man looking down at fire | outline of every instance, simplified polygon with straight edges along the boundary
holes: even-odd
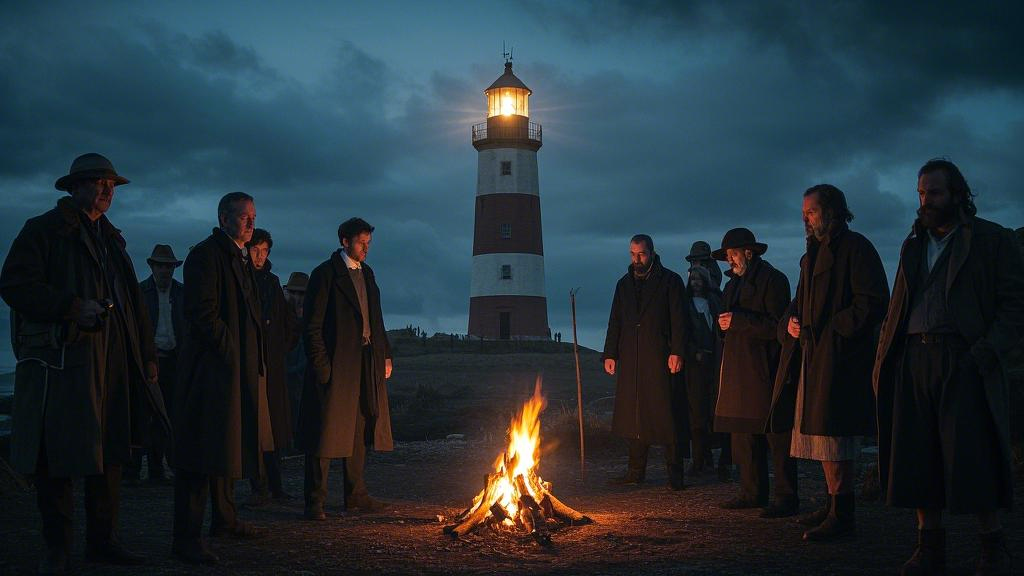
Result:
[[[617,283],[611,309],[603,355],[605,372],[617,377],[613,432],[629,440],[629,463],[626,475],[610,480],[611,484],[625,485],[641,483],[645,479],[648,451],[651,444],[664,444],[670,486],[674,491],[683,489],[683,458],[689,439],[677,437],[677,429],[685,433],[689,426],[675,426],[674,417],[686,417],[686,407],[678,405],[685,400],[685,386],[673,391],[672,375],[682,371],[685,342],[688,335],[686,293],[681,276],[662,265],[650,236],[639,234],[630,239],[631,264],[626,273]]]
[[[313,270],[309,278],[304,304],[304,341],[308,362],[305,386],[300,411],[300,448],[305,451],[305,515],[308,520],[324,520],[330,458],[344,458],[344,505],[346,510],[373,512],[386,508],[386,504],[369,496],[364,480],[366,446],[389,452],[393,447],[386,380],[392,373],[391,352],[382,317],[379,290],[372,269],[365,263],[374,227],[361,218],[351,218],[340,225],[338,235],[342,248]]]

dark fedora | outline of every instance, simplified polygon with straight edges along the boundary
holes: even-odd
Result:
[[[726,250],[731,249],[746,248],[752,250],[757,256],[765,253],[767,249],[767,245],[756,241],[754,234],[748,228],[735,228],[730,230],[724,235],[721,248],[712,252],[711,256],[715,259],[721,261],[726,261]]]
[[[171,246],[164,244],[156,244],[153,249],[151,256],[146,260],[150,265],[155,264],[170,264],[176,267],[181,265],[182,261],[177,259],[174,254]]]
[[[288,281],[284,287],[285,290],[296,292],[305,292],[307,289],[309,275],[303,272],[292,272],[289,277]]]
[[[705,260],[711,257],[711,249],[709,244],[704,241],[697,241],[692,244],[689,255],[685,257],[686,261],[691,262],[698,260]]]
[[[119,175],[114,168],[111,162],[105,157],[97,153],[87,153],[76,157],[72,163],[68,174],[58,179],[55,183],[55,189],[70,192],[72,184],[78,180],[89,179],[113,179],[116,185],[128,184],[129,180]]]

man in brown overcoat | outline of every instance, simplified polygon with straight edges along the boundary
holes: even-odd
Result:
[[[1008,393],[1004,359],[1024,333],[1024,265],[1011,231],[977,216],[972,193],[960,170],[948,160],[935,159],[925,164],[918,172],[919,211],[911,234],[903,243],[892,296],[879,339],[873,376],[877,399],[880,479],[890,505],[917,509],[919,546],[903,567],[902,574],[937,574],[945,572],[945,535],[941,511],[976,514],[979,523],[981,551],[976,575],[1008,574],[1010,560],[997,510],[1010,507],[1013,493],[1009,440]]]
[[[374,228],[361,218],[352,218],[339,225],[338,235],[342,248],[313,270],[309,278],[304,305],[304,342],[308,360],[306,384],[300,409],[299,447],[305,451],[305,514],[309,520],[324,520],[330,459],[344,458],[344,505],[346,509],[368,512],[378,511],[387,505],[369,496],[364,479],[365,458],[368,445],[379,451],[391,451],[393,446],[386,379],[390,378],[392,370],[391,352],[382,317],[379,289],[372,269],[365,263]]]
[[[173,554],[189,563],[213,563],[218,560],[200,537],[207,496],[211,499],[211,536],[254,538],[262,536],[262,531],[237,519],[233,493],[235,479],[260,476],[263,452],[274,449],[266,392],[266,352],[258,291],[245,243],[250,239],[254,229],[255,209],[252,197],[240,191],[223,196],[218,205],[219,227],[190,251],[183,266],[185,315],[189,331],[179,366],[179,380],[175,392],[175,489]]]
[[[828,491],[826,506],[800,519],[811,528],[803,533],[804,540],[831,540],[854,532],[857,437],[875,435],[871,370],[878,326],[885,313],[889,291],[885,271],[877,251],[866,237],[848,228],[853,217],[843,192],[833,185],[821,184],[804,191],[803,214],[808,249],[800,262],[800,277],[795,297],[778,326],[779,339],[783,346],[782,359],[776,376],[771,427],[776,430],[792,430],[791,457],[821,461]]]
[[[143,559],[123,549],[116,534],[122,466],[130,463],[130,445],[140,443],[142,415],[149,409],[161,423],[165,433],[171,431],[157,383],[157,368],[152,329],[130,257],[125,250],[125,240],[105,215],[113,202],[114,187],[128,183],[104,156],[90,152],[75,159],[68,174],[57,180],[55,187],[71,194],[60,199],[54,209],[28,220],[12,245],[0,273],[0,294],[12,309],[13,349],[18,360],[12,413],[11,464],[17,471],[34,476],[46,550],[39,566],[40,573],[64,573],[72,541],[72,477],[84,477],[86,518],[86,558],[92,561],[137,565]]]
[[[740,490],[737,496],[719,505],[727,509],[767,507],[761,514],[774,517],[794,512],[798,507],[796,461],[789,457],[790,431],[765,433],[780,346],[777,340],[776,327],[791,299],[790,286],[786,276],[761,257],[767,249],[767,245],[756,241],[754,234],[747,228],[737,228],[726,232],[721,248],[713,252],[715,259],[729,262],[728,280],[722,299],[723,311],[717,319],[724,338],[720,376],[719,394],[715,409],[714,431],[731,433],[733,460],[740,468]],[[769,503],[769,472],[767,460],[770,447],[774,474],[773,502]]]

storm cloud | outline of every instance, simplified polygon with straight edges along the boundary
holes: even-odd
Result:
[[[515,72],[532,89],[531,118],[545,127],[539,158],[550,325],[568,335],[568,290],[581,287],[578,306],[582,342],[600,349],[613,285],[628,264],[627,239],[639,231],[653,235],[665,264],[681,272],[690,243],[701,238],[716,246],[727,229],[746,225],[771,247],[765,257],[795,280],[804,239],[799,209],[802,190],[827,181],[845,189],[856,218],[852,225],[874,241],[892,278],[899,244],[913,219],[917,167],[930,157],[945,156],[959,163],[978,196],[979,215],[1016,228],[1024,223],[1015,170],[1024,141],[1024,46],[1019,36],[1024,8],[1012,2],[919,7],[910,3],[714,2],[470,3],[296,3],[278,4],[76,3],[6,7],[0,32],[0,181],[7,208],[0,215],[0,258],[26,218],[49,209],[60,195],[52,186],[77,154],[88,151],[104,152],[133,183],[119,188],[110,217],[124,232],[141,277],[149,273],[144,261],[155,242],[171,243],[180,258],[213,227],[217,198],[234,189],[255,195],[259,225],[273,232],[275,272],[308,271],[337,247],[336,225],[356,214],[377,226],[369,261],[378,273],[387,326],[419,325],[430,331],[466,332],[476,163],[468,128],[485,117],[482,90],[502,72],[501,41],[515,43]]]

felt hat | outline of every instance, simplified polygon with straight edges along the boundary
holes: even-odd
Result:
[[[60,177],[55,183],[55,189],[70,192],[75,181],[86,179],[109,179],[115,181],[115,186],[129,183],[129,180],[119,175],[114,168],[111,162],[105,157],[97,153],[86,153],[74,159],[67,175]]]
[[[726,250],[731,249],[746,248],[752,250],[755,255],[760,255],[765,253],[767,249],[767,245],[763,243],[757,242],[753,232],[746,228],[735,228],[728,231],[723,238],[721,248],[712,252],[711,256],[715,259],[721,261],[726,261]]]

